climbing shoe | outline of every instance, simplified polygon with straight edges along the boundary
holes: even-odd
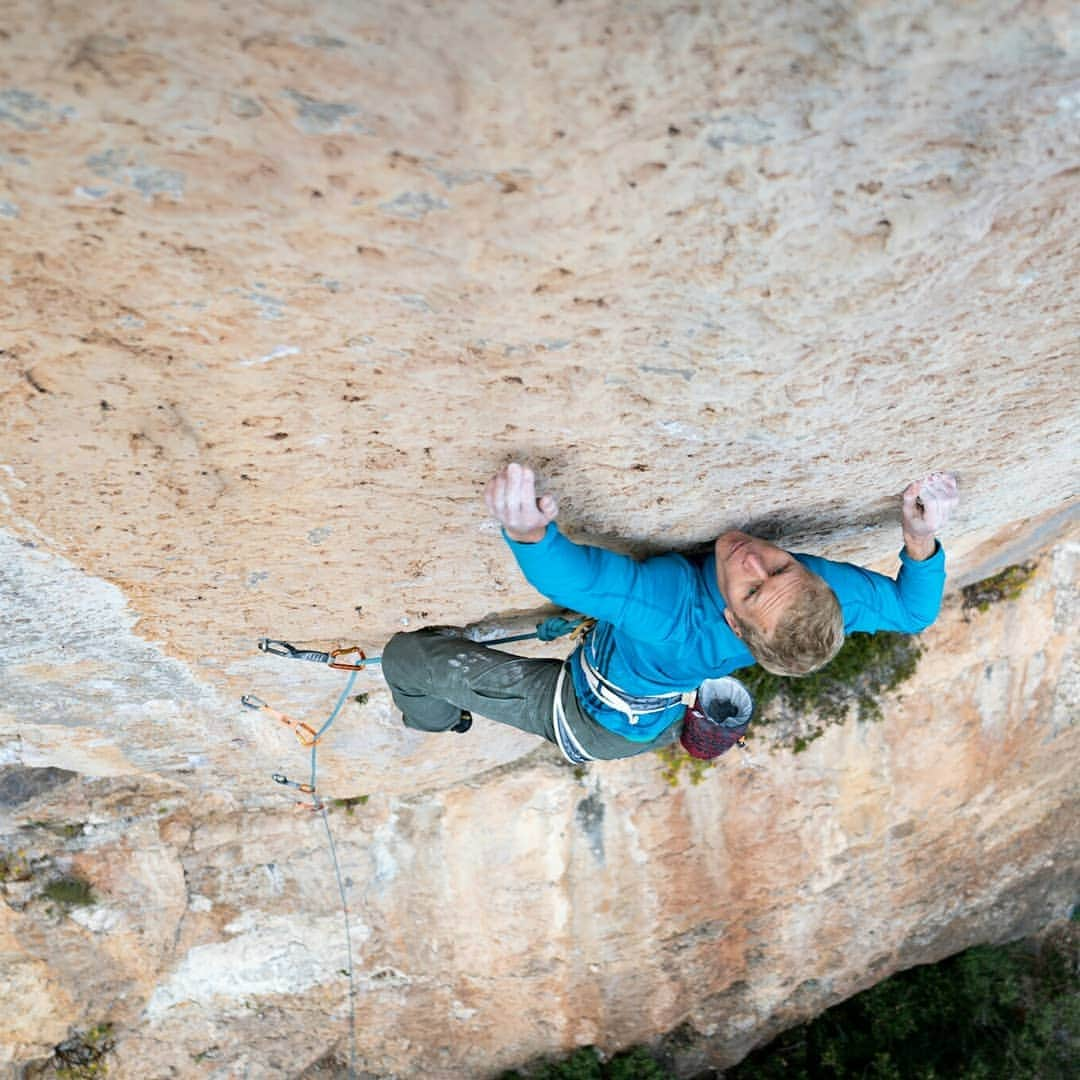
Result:
[[[470,730],[473,722],[472,714],[468,710],[462,709],[459,720],[449,730],[456,733],[464,733]]]

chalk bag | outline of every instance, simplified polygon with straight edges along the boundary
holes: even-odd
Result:
[[[718,757],[740,741],[747,729],[754,713],[754,699],[745,685],[739,679],[729,676],[723,678],[707,680],[699,687],[694,701],[687,709],[680,738],[681,743],[687,753],[696,758],[708,760]]]

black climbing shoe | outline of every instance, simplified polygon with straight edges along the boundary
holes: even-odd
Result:
[[[448,730],[457,733],[464,733],[470,730],[473,722],[472,714],[468,710],[462,709],[460,715],[459,721]]]

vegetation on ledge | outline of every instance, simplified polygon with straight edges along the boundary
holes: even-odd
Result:
[[[115,1043],[112,1023],[101,1023],[81,1032],[77,1032],[69,1038],[55,1047],[53,1059],[44,1074],[34,1073],[46,1077],[54,1077],[58,1080],[101,1080],[108,1075],[107,1055],[113,1050]]]
[[[872,634],[855,632],[849,635],[835,658],[821,670],[809,676],[794,678],[776,676],[755,665],[734,672],[755,697],[758,711],[755,722],[761,722],[761,713],[774,699],[796,713],[813,712],[822,719],[834,723],[842,722],[853,705],[857,707],[859,720],[877,720],[881,718],[880,697],[914,674],[922,648],[917,638],[911,635],[887,632]]]
[[[72,876],[67,876],[48,882],[42,890],[42,895],[66,908],[81,906],[89,906],[95,904],[97,900],[89,884],[80,878]]]
[[[961,591],[963,599],[963,611],[968,612],[974,610],[986,612],[992,604],[1017,599],[1031,581],[1037,567],[1037,563],[1029,561],[1021,564],[1014,564],[994,575],[964,587]]]

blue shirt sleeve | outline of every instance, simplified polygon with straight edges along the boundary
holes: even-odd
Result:
[[[896,579],[854,565],[801,554],[797,557],[832,587],[842,607],[846,632],[887,630],[915,634],[933,623],[940,611],[945,579],[945,554],[938,542],[933,555],[925,560],[914,560],[902,548],[900,554],[901,568]]]
[[[640,562],[628,556],[593,546],[577,544],[564,537],[554,523],[549,523],[544,538],[534,544],[518,543],[503,533],[525,577],[538,591],[560,605],[615,625],[633,637],[646,641],[662,641],[683,635],[688,598],[693,594],[693,572],[689,563],[679,556],[663,555]]]

